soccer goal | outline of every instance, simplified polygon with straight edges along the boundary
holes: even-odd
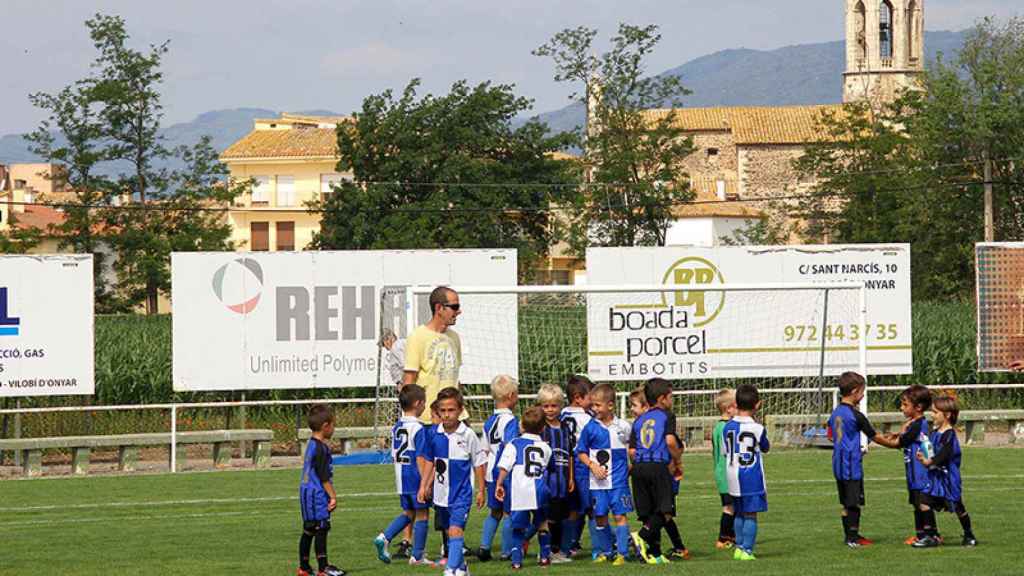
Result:
[[[619,393],[621,414],[627,416],[627,394],[652,376],[672,380],[676,396],[675,409],[696,436],[718,416],[714,401],[718,389],[752,382],[761,390],[762,416],[776,435],[792,441],[816,436],[836,401],[833,377],[847,370],[868,373],[868,339],[874,335],[866,322],[866,301],[863,283],[701,284],[693,289],[678,285],[624,285],[484,287],[454,286],[463,305],[455,327],[463,344],[460,380],[467,396],[487,396],[489,379],[498,374],[512,374],[520,380],[520,396],[528,399],[544,382],[562,385],[571,374],[584,374],[596,383],[611,383]],[[427,299],[432,287],[408,288],[405,325],[416,326],[431,316]],[[469,403],[474,421],[483,419],[492,407],[485,398]]]

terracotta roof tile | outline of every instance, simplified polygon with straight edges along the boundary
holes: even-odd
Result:
[[[673,207],[672,213],[675,218],[707,218],[711,217],[730,218],[760,219],[766,216],[764,212],[739,201],[719,201],[717,194],[717,182],[713,179],[693,179],[691,183],[692,188],[696,194],[692,204],[683,204]],[[737,193],[737,182],[733,180],[726,180],[726,196],[735,198]]]
[[[842,113],[842,105],[811,105],[806,106],[757,107],[675,108],[675,126],[686,131],[731,131],[736,144],[804,144],[819,140],[822,135],[816,124],[825,112]],[[642,112],[649,123],[656,122],[669,114],[671,109],[653,109]]]
[[[307,128],[305,129],[270,130],[254,130],[227,148],[221,155],[221,160],[231,160],[257,158],[334,158],[338,157],[337,136],[335,130],[324,128]]]
[[[13,212],[12,216],[14,228],[24,230],[34,228],[38,229],[44,232],[48,232],[51,225],[56,226],[64,222],[66,217],[64,213],[56,209],[45,206],[25,206],[24,212]]]

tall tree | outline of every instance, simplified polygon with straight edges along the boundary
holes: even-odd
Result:
[[[974,243],[984,238],[983,195],[985,164],[991,161],[995,193],[996,239],[1020,239],[1024,234],[1024,123],[1024,19],[1014,18],[1002,23],[990,19],[979,22],[967,35],[962,52],[951,62],[941,58],[929,66],[921,79],[921,86],[903,93],[895,102],[870,107],[865,103],[845,105],[843,113],[823,119],[822,130],[830,138],[809,147],[806,155],[795,163],[800,172],[817,182],[804,205],[808,236],[842,242],[912,242],[914,262],[912,276],[915,299],[970,297],[974,286]]]
[[[529,100],[515,95],[512,86],[484,83],[471,87],[465,81],[456,82],[448,94],[417,96],[418,80],[413,80],[397,98],[389,91],[367,97],[351,121],[338,125],[339,171],[354,173],[354,181],[343,183],[325,202],[312,205],[323,211],[320,231],[314,235],[312,248],[324,249],[511,247],[519,249],[521,268],[527,270],[546,255],[557,237],[557,222],[548,207],[573,196],[577,179],[572,162],[555,159],[552,154],[572,143],[568,135],[549,135],[545,125],[532,120],[514,129],[512,120],[532,106]]]
[[[593,43],[598,31],[583,27],[563,30],[534,51],[535,55],[551,58],[555,65],[555,80],[584,87],[581,92],[574,92],[570,97],[587,107],[587,127],[577,135],[584,150],[591,181],[583,197],[576,204],[579,209],[571,213],[570,244],[581,255],[588,245],[632,246],[637,245],[664,245],[667,230],[672,220],[672,205],[693,199],[688,176],[681,167],[681,161],[695,150],[691,141],[676,123],[675,109],[689,92],[677,76],[648,76],[644,62],[662,39],[656,25],[642,27],[620,24],[617,34],[611,40],[611,48],[599,56],[594,54]],[[667,106],[673,110],[652,116],[644,111]]]

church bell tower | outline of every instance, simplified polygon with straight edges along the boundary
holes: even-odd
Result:
[[[846,71],[844,75],[844,103],[866,99],[888,101],[895,98],[901,90],[914,86],[916,76],[923,71],[924,61],[923,18],[924,0],[846,0]]]

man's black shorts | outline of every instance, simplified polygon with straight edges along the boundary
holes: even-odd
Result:
[[[672,477],[669,471],[667,463],[650,463],[642,462],[636,464],[632,471],[634,505],[638,516],[647,517],[657,513],[664,514],[672,514],[674,507],[674,497],[672,485]]]
[[[720,493],[721,506],[733,506],[734,502],[734,498],[731,494],[727,493]]]
[[[568,498],[551,498],[547,508],[547,519],[551,522],[560,522],[568,518],[569,513],[571,506]]]
[[[931,502],[931,498],[919,490],[909,490],[908,498],[908,502],[918,510],[923,505],[928,506]]]
[[[841,480],[837,479],[836,482],[840,504],[844,507],[848,508],[864,506],[865,502],[863,479],[853,480]]]

